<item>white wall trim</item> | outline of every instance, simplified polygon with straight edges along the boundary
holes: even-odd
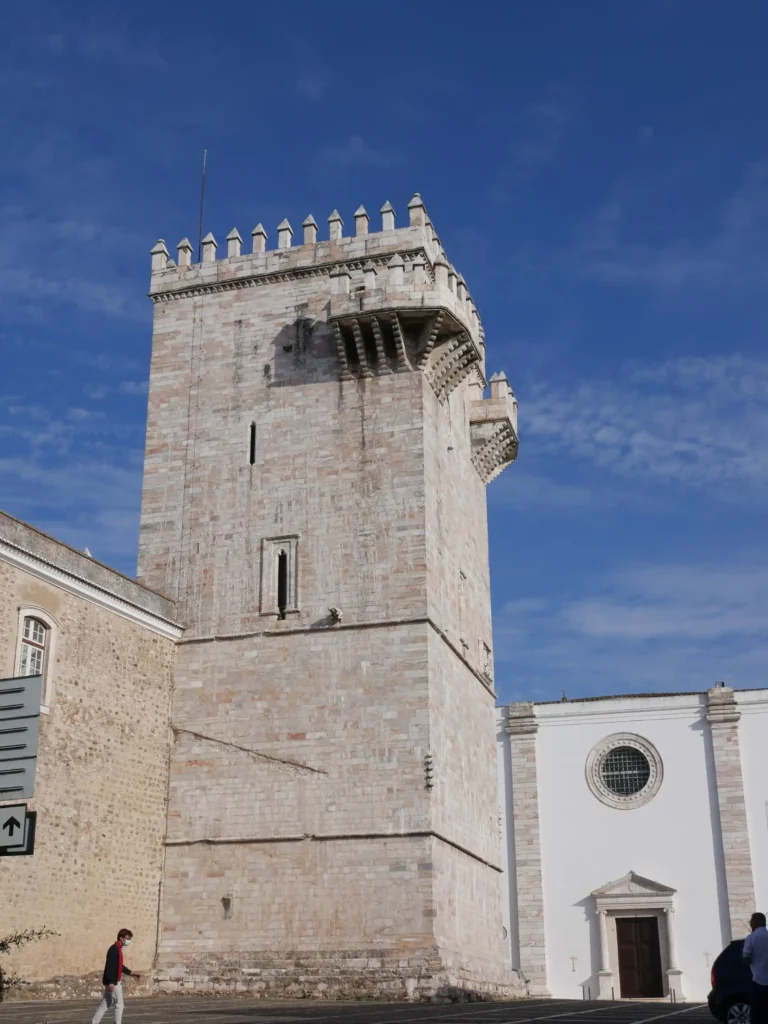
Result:
[[[77,575],[54,565],[46,560],[4,540],[0,540],[0,559],[56,587],[112,612],[169,639],[176,640],[181,637],[184,628],[170,620],[141,608],[128,600],[117,596]]]

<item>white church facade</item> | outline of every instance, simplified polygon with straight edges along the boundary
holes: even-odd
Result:
[[[711,962],[731,940],[746,936],[751,912],[768,907],[768,690],[737,691],[719,685],[704,693],[623,696],[542,703],[518,703],[499,709],[498,730],[502,846],[505,872],[505,924],[512,962],[534,992],[560,998],[664,998],[703,1001],[709,988]]]

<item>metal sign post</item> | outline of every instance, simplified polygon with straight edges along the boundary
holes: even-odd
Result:
[[[0,680],[0,802],[16,799],[29,799],[33,797],[39,740],[40,711],[42,691],[42,676],[37,675]],[[0,836],[1,847],[4,837]]]

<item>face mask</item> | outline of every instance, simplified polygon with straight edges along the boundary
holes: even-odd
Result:
[[[126,947],[130,944],[132,940],[129,938],[124,938],[122,941],[123,946]]]

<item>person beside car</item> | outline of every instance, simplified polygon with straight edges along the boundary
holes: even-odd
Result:
[[[768,932],[765,913],[755,912],[750,919],[751,931],[744,942],[743,953],[743,960],[749,965],[752,976],[753,988],[751,1003],[751,1024],[768,1024]]]

